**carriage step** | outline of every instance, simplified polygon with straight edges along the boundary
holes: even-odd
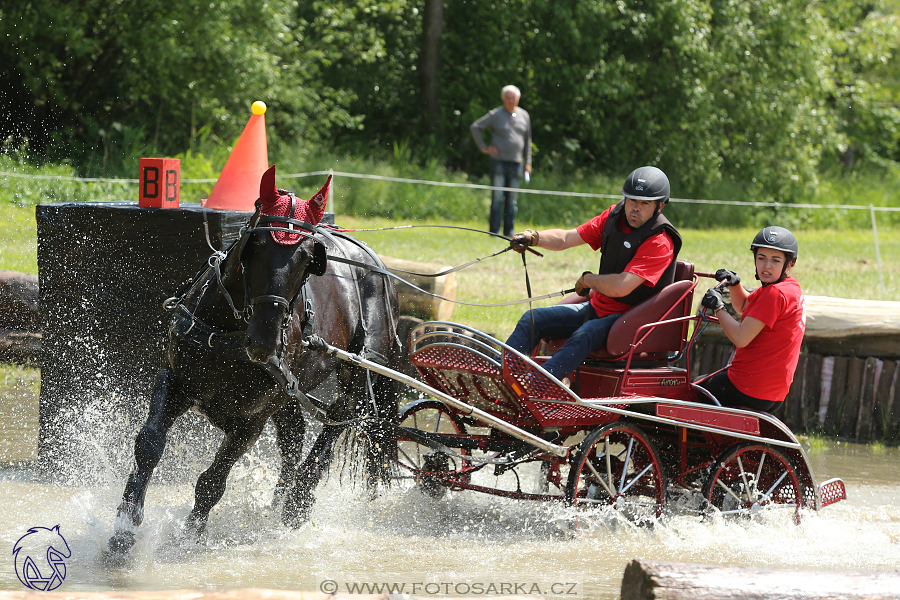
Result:
[[[831,504],[838,502],[847,498],[844,482],[839,478],[834,478],[824,482],[819,486],[819,490],[821,501],[821,505],[823,508]]]

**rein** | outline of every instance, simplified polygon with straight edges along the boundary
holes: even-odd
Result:
[[[451,225],[422,224],[424,225],[407,225],[377,228],[351,229],[341,228],[333,226],[324,226],[335,231],[346,232],[363,232],[384,231],[417,228],[448,228],[474,232],[492,236],[511,242],[511,237],[488,231],[473,228]],[[530,247],[526,247],[526,250],[542,258],[543,254]]]
[[[248,361],[244,347],[246,328],[230,331],[213,327],[194,315],[212,278],[208,274],[212,269],[217,286],[217,292],[221,292],[237,321],[249,322],[255,304],[272,302],[285,308],[285,316],[281,325],[283,341],[280,351],[266,363],[257,363],[271,375],[287,395],[298,400],[313,417],[326,425],[342,426],[373,418],[368,415],[345,421],[333,421],[327,418],[328,407],[320,400],[301,391],[298,380],[284,361],[283,355],[286,345],[284,338],[293,318],[293,309],[296,298],[302,295],[303,283],[291,300],[278,295],[262,295],[250,298],[248,277],[244,274],[244,308],[239,309],[224,283],[221,265],[236,248],[240,259],[250,234],[256,231],[283,232],[315,240],[317,234],[321,234],[339,248],[340,244],[331,232],[339,234],[349,231],[312,224],[289,217],[262,215],[258,209],[247,225],[240,230],[240,237],[225,251],[214,250],[204,266],[187,285],[188,289],[179,296],[166,299],[162,308],[173,312],[169,329],[171,334],[234,360]],[[452,300],[424,290],[384,268],[348,258],[326,254],[327,260],[354,266],[392,278],[425,294],[459,304],[484,307],[507,306],[565,295],[575,290],[565,290],[532,298],[526,269],[526,282],[529,298],[501,303],[470,303]],[[507,247],[489,256],[481,257],[439,273],[427,274],[395,269],[406,274],[428,277],[436,277],[460,270],[486,259],[499,255],[511,249]],[[197,306],[192,312],[184,303],[185,298],[195,289],[202,279],[204,282],[197,299]],[[310,339],[300,339],[303,347],[318,350],[328,346],[316,336],[311,334]],[[384,362],[384,357],[363,349],[360,356]],[[463,229],[471,229],[455,226],[434,226]],[[207,228],[206,235],[207,243],[211,246]],[[490,234],[508,240],[504,235]],[[273,222],[287,226],[272,226]],[[403,226],[396,229],[417,226]]]
[[[429,274],[390,268],[384,269],[377,266],[346,258],[327,254],[327,260],[358,267],[390,277],[424,294],[449,302],[466,306],[483,307],[499,307],[523,304],[556,297],[565,296],[575,291],[574,288],[553,292],[536,297],[531,297],[530,283],[528,277],[526,264],[526,284],[529,298],[498,303],[471,303],[457,300],[453,300],[423,289],[392,272],[395,271],[411,275],[426,277],[437,277],[461,270],[481,261],[497,256],[512,249],[507,247],[491,255],[478,258],[458,266],[436,273]],[[321,233],[333,241],[329,231],[340,233],[355,231],[322,226],[313,226],[307,223],[285,217],[267,218],[268,222],[279,222],[297,225],[312,232],[307,233],[281,227],[255,227],[256,230],[275,231],[287,232],[312,238],[316,232]],[[454,226],[430,225],[410,225],[390,228],[384,228],[376,230],[399,229],[417,227],[442,227],[476,231],[509,240],[508,237],[476,229]],[[544,255],[532,250],[538,256]]]

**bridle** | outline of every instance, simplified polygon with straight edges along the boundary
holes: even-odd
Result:
[[[291,202],[291,212],[289,217],[266,215],[261,213],[260,200],[256,204],[256,211],[249,223],[240,229],[240,237],[237,243],[237,255],[240,267],[244,274],[244,307],[239,310],[223,282],[220,265],[226,255],[218,253],[210,257],[210,264],[215,270],[218,286],[233,312],[236,319],[248,322],[253,314],[253,309],[257,304],[270,303],[277,304],[283,307],[285,312],[281,325],[283,332],[289,328],[293,319],[293,308],[306,280],[311,273],[307,270],[295,293],[290,300],[283,296],[267,294],[250,297],[249,278],[241,257],[251,234],[259,231],[288,233],[312,240],[319,245],[323,243],[314,236],[324,230],[317,226],[294,218],[296,211],[296,196],[288,191]],[[288,226],[274,226],[273,223],[286,223]],[[295,243],[300,244],[303,240],[299,240]]]
[[[292,298],[269,294],[250,297],[248,276],[244,272],[244,305],[240,310],[223,282],[222,264],[235,249],[240,268],[244,269],[241,257],[251,234],[258,231],[269,232],[283,232],[314,240],[316,244],[322,244],[324,257],[324,243],[315,237],[320,234],[336,243],[330,232],[318,226],[293,218],[296,202],[292,193],[292,217],[273,216],[261,214],[260,204],[257,200],[256,211],[248,223],[240,229],[240,237],[225,251],[215,251],[201,271],[187,283],[187,289],[181,294],[163,301],[163,308],[173,313],[169,333],[199,346],[236,360],[247,360],[244,342],[246,327],[230,331],[211,326],[195,315],[210,282],[208,271],[213,270],[219,293],[223,295],[237,321],[249,323],[255,305],[270,302],[284,307],[286,312],[281,324],[281,347],[277,349],[275,357],[266,363],[259,363],[279,384],[289,396],[296,398],[319,420],[328,425],[350,424],[361,419],[355,419],[344,422],[334,422],[326,417],[327,406],[300,391],[299,382],[284,360],[287,332],[293,320],[293,306],[301,295],[307,277],[313,273],[308,262],[304,276]],[[311,335],[312,308],[308,301],[302,335]],[[185,301],[203,280],[194,309],[188,308]],[[276,226],[275,223],[286,223],[288,226]]]
[[[192,323],[186,334],[194,327],[193,322],[197,322],[203,331],[220,331],[205,323],[196,316],[183,303],[186,297],[199,281],[206,279],[204,272],[212,269],[218,290],[226,301],[232,312],[235,319],[248,324],[253,314],[254,306],[265,303],[277,304],[284,308],[285,313],[280,326],[283,341],[293,321],[293,308],[302,291],[305,282],[311,273],[308,267],[294,295],[289,299],[281,295],[265,294],[251,297],[246,269],[241,258],[251,235],[258,231],[287,233],[314,240],[315,244],[325,244],[316,238],[316,234],[324,234],[328,239],[332,237],[329,232],[318,226],[293,218],[296,210],[296,198],[293,193],[289,193],[291,200],[291,216],[275,216],[262,214],[260,200],[256,201],[256,210],[249,222],[240,229],[240,237],[225,251],[217,250],[210,256],[204,269],[193,278],[193,284],[182,295],[169,298],[162,305],[167,310],[174,310],[182,306],[183,312],[190,316]],[[244,304],[240,308],[225,285],[222,272],[222,265],[236,248],[238,267],[244,274]],[[212,347],[213,333],[209,337],[207,346]],[[200,293],[201,298],[208,284],[208,279]],[[273,225],[285,222],[286,226]],[[297,245],[303,241],[298,239]],[[219,335],[227,333],[223,331]]]

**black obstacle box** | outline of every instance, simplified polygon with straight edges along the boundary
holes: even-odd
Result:
[[[164,210],[140,207],[136,202],[41,204],[36,207],[42,340],[39,445],[39,461],[43,467],[84,479],[86,472],[106,468],[118,473],[95,473],[101,478],[116,476],[131,463],[133,438],[146,417],[147,406],[157,372],[163,363],[169,317],[161,304],[196,274],[215,249],[224,249],[239,236],[240,227],[248,221],[250,213],[207,209],[191,204]]]

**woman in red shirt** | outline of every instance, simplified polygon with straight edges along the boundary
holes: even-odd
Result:
[[[716,397],[723,406],[738,406],[771,413],[780,407],[788,393],[798,361],[806,320],[802,294],[798,282],[789,274],[798,257],[798,244],[794,235],[784,227],[771,226],[763,229],[755,237],[751,245],[755,260],[756,276],[763,286],[748,294],[740,284],[740,276],[723,268],[716,272],[715,278],[729,287],[733,307],[741,318],[740,322],[734,320],[724,308],[721,292],[716,287],[708,290],[701,303],[705,307],[712,309],[726,335],[736,347],[734,358],[727,368],[698,383]]]

